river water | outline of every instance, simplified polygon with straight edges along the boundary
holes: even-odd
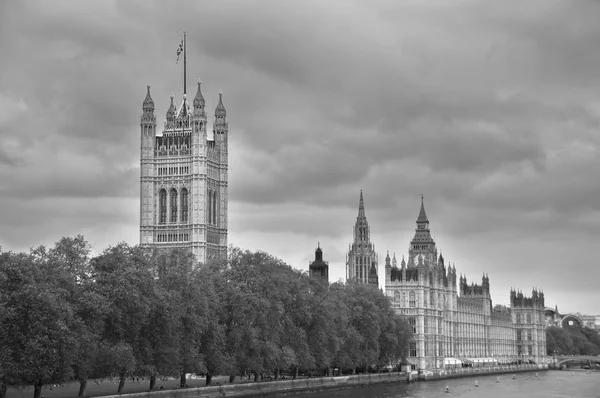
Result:
[[[600,398],[600,372],[594,372],[587,374],[583,371],[546,371],[539,372],[537,378],[534,373],[517,373],[514,380],[510,374],[495,376],[472,377],[422,382],[417,382],[410,384],[398,383],[335,391],[324,391],[316,393],[303,394],[302,397],[319,398],[339,397],[350,398],[392,398],[409,397],[413,398],[458,397],[512,398],[523,397],[557,398],[561,397],[576,398]],[[479,387],[474,386],[476,381]],[[445,391],[447,385],[449,392]]]

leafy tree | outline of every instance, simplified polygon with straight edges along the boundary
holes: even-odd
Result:
[[[71,365],[77,338],[74,332],[75,319],[73,310],[68,301],[69,292],[65,287],[65,275],[49,266],[47,253],[45,247],[39,247],[28,254],[9,255],[3,258],[2,265],[5,283],[2,287],[5,319],[5,333],[3,337],[3,347],[10,347],[7,352],[10,356],[4,371],[4,380],[14,385],[34,385],[34,398],[40,397],[43,385],[51,383],[61,383],[70,378],[72,374]]]
[[[100,363],[100,368],[104,369],[105,373],[111,368],[117,373],[120,380],[118,389],[118,393],[122,392],[126,376],[136,373],[142,373],[152,365],[152,356],[148,349],[147,341],[142,333],[150,320],[153,306],[156,302],[156,283],[154,279],[155,273],[151,266],[150,254],[138,247],[131,247],[124,243],[108,248],[99,256],[91,260],[92,274],[98,292],[107,299],[108,304],[104,319],[104,325],[101,336],[102,345],[114,355],[104,356]]]

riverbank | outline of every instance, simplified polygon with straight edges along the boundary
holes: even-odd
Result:
[[[103,398],[178,398],[197,397],[206,398],[229,397],[274,397],[326,390],[339,390],[388,383],[406,383],[408,376],[406,372],[392,372],[388,373],[381,373],[301,379],[239,384],[168,390],[106,396]],[[498,366],[490,368],[479,368],[473,369],[467,368],[440,372],[436,374],[423,373],[419,375],[414,372],[413,380],[417,381],[440,380],[440,379],[491,375],[500,374],[544,371],[548,369],[534,365],[521,365],[519,366]]]
[[[513,374],[527,372],[536,372],[549,370],[547,365],[517,365],[519,366],[511,365],[504,366],[497,366],[478,368],[463,368],[444,370],[437,373],[433,372],[425,372],[422,374],[418,375],[418,380],[423,381],[447,379],[467,377],[485,376],[490,375]]]

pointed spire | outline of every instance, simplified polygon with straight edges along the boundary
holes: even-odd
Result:
[[[167,112],[166,117],[169,120],[174,118],[175,112],[174,102],[174,97],[172,94],[170,97],[170,105]]]
[[[194,109],[200,109],[205,107],[205,100],[202,94],[201,89],[201,83],[200,79],[198,79],[197,84],[197,92],[193,102]]]
[[[428,220],[424,207],[424,197],[422,193],[421,196],[421,206],[419,214],[417,219],[417,223],[426,222],[428,222]]]
[[[362,188],[360,191],[359,208],[359,212],[358,217],[361,218],[365,217],[364,204]]]
[[[215,113],[215,117],[218,118],[224,118],[226,115],[226,110],[223,104],[222,99],[223,92],[221,91],[219,91],[219,102],[216,108]]]
[[[143,100],[143,105],[142,109],[145,110],[151,110],[153,111],[155,109],[153,100],[150,93],[150,85],[147,85],[147,94],[144,101]]]

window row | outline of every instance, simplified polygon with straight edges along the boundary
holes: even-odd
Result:
[[[157,242],[161,243],[166,242],[172,242],[189,241],[189,234],[187,233],[164,233],[166,234],[161,234],[157,235]]]
[[[187,188],[182,188],[179,196],[179,202],[178,201],[178,194],[177,190],[173,188],[170,191],[168,196],[166,189],[161,189],[159,193],[159,223],[163,224],[167,222],[167,217],[169,214],[169,222],[174,223],[178,222],[187,223],[188,221],[188,211],[189,207],[188,192]],[[178,207],[178,202],[180,206],[180,208]],[[179,209],[180,213],[177,213]]]
[[[171,175],[188,174],[189,172],[189,166],[174,166],[170,167],[159,167],[158,170],[158,175],[160,176],[167,175]]]

